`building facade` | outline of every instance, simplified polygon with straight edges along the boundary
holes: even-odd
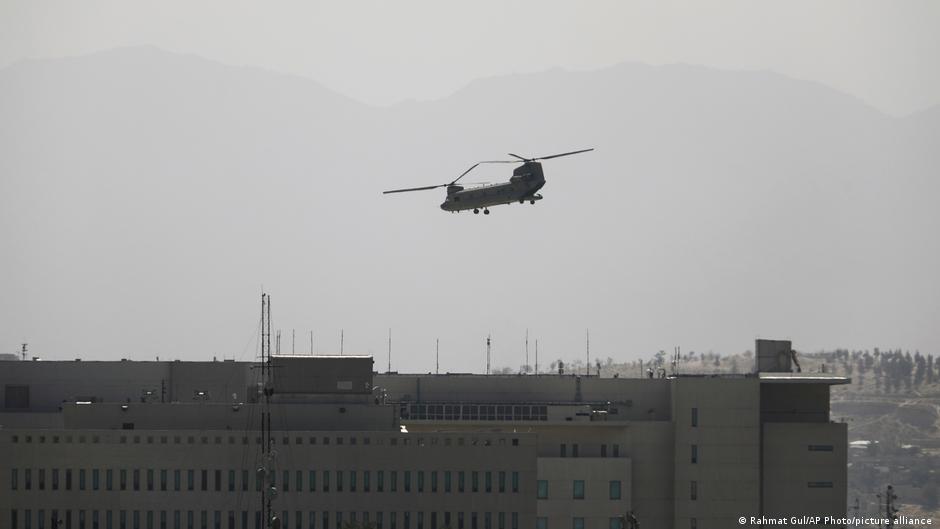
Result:
[[[0,420],[0,527],[23,529],[247,529],[262,528],[261,490],[277,492],[271,503],[283,529],[341,529],[351,524],[391,529],[622,529],[636,521],[644,528],[721,528],[737,526],[740,516],[846,515],[846,425],[829,421],[829,386],[846,382],[846,378],[775,371],[738,376],[678,376],[651,380],[568,375],[435,375],[373,374],[371,357],[274,357],[274,393],[267,408],[260,400],[260,370],[242,362],[0,362],[3,399]],[[270,411],[273,454],[265,459],[259,424],[263,410]]]

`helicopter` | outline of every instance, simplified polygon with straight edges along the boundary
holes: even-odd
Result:
[[[593,148],[532,158],[527,158],[511,153],[507,153],[518,160],[493,160],[477,162],[451,182],[443,184],[385,191],[383,194],[428,190],[447,187],[447,194],[445,200],[440,206],[441,210],[453,212],[472,210],[474,214],[479,214],[481,209],[485,215],[489,214],[489,207],[497,205],[528,202],[533,205],[544,197],[537,193],[546,183],[540,161],[592,151]],[[480,164],[517,163],[523,164],[514,169],[512,177],[507,182],[466,188],[456,183]]]

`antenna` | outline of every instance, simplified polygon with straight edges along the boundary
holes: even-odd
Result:
[[[309,333],[310,337],[310,355],[313,356],[314,354],[314,342],[313,333],[312,329]]]
[[[388,335],[388,368],[387,372],[391,374],[391,343],[392,345],[391,336],[391,328],[389,328]]]
[[[491,349],[491,338],[488,334],[486,341],[486,375],[490,374]]]
[[[280,345],[281,333],[280,329],[276,331],[276,340],[275,353],[276,355],[280,355]]]
[[[296,348],[295,350],[296,342],[296,336],[295,329],[292,329],[292,356],[296,354]]]
[[[28,343],[22,343],[21,346],[21,350],[22,360],[25,361],[27,357],[27,355]]]
[[[340,351],[340,355],[343,355],[344,347],[344,331],[345,330],[341,329],[341,334]]]
[[[273,393],[273,386],[271,374],[271,345],[270,341],[271,327],[271,304],[270,297],[262,292],[262,314],[261,331],[262,335],[261,346],[261,382],[264,399],[260,424],[263,446],[262,463],[258,471],[259,476],[264,484],[261,488],[261,505],[265,512],[265,523],[269,528],[276,523],[272,517],[271,502],[277,491],[273,485],[269,486],[270,480],[269,476],[274,476],[274,455],[271,449],[271,422],[270,397]],[[277,343],[279,344],[280,331],[277,332]]]
[[[590,342],[589,329],[586,329],[586,359],[585,374],[588,375],[590,374]]]
[[[525,342],[525,365],[524,369],[526,373],[528,373],[529,367],[529,357],[528,342],[529,344],[528,335],[528,329],[526,329]]]
[[[535,342],[535,373],[537,377],[539,373],[538,366],[538,339],[536,339]]]
[[[436,374],[439,374],[439,339],[436,339]]]

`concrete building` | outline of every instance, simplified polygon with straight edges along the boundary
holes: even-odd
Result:
[[[261,491],[267,483],[278,491],[272,504],[284,529],[341,529],[348,521],[384,529],[614,529],[630,527],[632,515],[643,528],[724,528],[738,526],[738,517],[844,516],[846,511],[846,425],[829,422],[829,388],[848,379],[828,375],[792,373],[782,351],[788,342],[758,343],[758,363],[771,371],[735,376],[680,376],[650,379],[606,378],[569,375],[511,376],[374,374],[370,357],[275,357],[270,414],[275,458],[262,460],[260,374],[252,364],[239,362],[90,362],[2,361],[0,367],[3,396],[0,418],[0,529],[250,529],[261,527]]]

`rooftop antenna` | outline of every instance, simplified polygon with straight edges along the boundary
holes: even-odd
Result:
[[[436,374],[439,374],[439,339],[436,339]]]
[[[391,374],[391,328],[389,328],[388,333],[388,367],[387,372]]]
[[[276,355],[280,355],[280,345],[281,331],[277,329],[276,334],[275,349],[275,353]]]
[[[529,344],[528,335],[528,329],[526,329],[525,342],[525,365],[524,369],[527,374],[529,370],[529,355],[528,342]]]
[[[309,333],[310,337],[310,355],[313,356],[314,354],[314,344],[313,333],[312,329]]]
[[[340,351],[340,355],[343,355],[344,353],[344,331],[345,330],[341,329],[341,334]]]
[[[488,334],[486,341],[486,375],[490,374],[491,349],[491,338]]]
[[[590,374],[590,344],[589,329],[586,329],[586,359],[585,374],[588,375]]]
[[[296,340],[296,334],[295,329],[292,329],[292,356],[296,354],[296,348],[295,350]]]
[[[273,393],[270,337],[271,333],[271,303],[270,296],[262,293],[261,358],[261,381],[264,400],[260,423],[263,446],[262,463],[258,470],[259,477],[264,484],[261,488],[261,505],[265,513],[265,527],[279,526],[279,522],[272,514],[271,503],[278,491],[273,484],[269,485],[275,475],[274,464],[275,455],[272,451],[270,397]],[[277,341],[279,344],[280,331],[277,335]]]
[[[21,345],[21,350],[22,360],[25,361],[27,357],[28,343],[23,342]]]
[[[537,377],[539,373],[538,366],[538,339],[536,339],[535,342],[535,373]]]

